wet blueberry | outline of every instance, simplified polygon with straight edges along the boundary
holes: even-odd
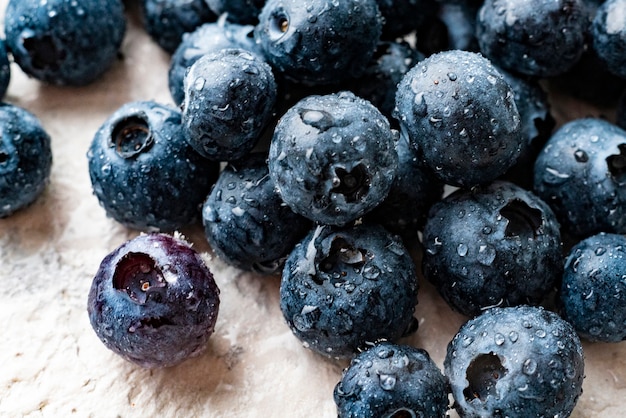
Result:
[[[379,204],[388,194],[396,171],[398,158],[395,147],[398,132],[391,129],[388,121],[371,103],[348,92],[322,96],[310,96],[300,101],[286,112],[278,122],[270,145],[269,160],[270,175],[284,201],[296,212],[316,222],[342,226],[355,220]]]
[[[334,388],[334,396],[339,418],[376,418],[383,417],[398,418],[425,417],[440,418],[447,417],[449,386],[447,380],[425,350],[383,341],[358,354],[343,373],[341,381]]]
[[[285,264],[280,287],[280,307],[285,319],[292,331],[306,347],[325,356],[340,358],[350,357],[367,343],[383,339],[395,340],[416,329],[417,323],[413,316],[417,299],[418,285],[414,264],[407,250],[399,239],[380,226],[362,224],[357,226],[342,228],[327,226],[318,226],[301,241],[290,254]]]
[[[9,0],[5,14],[5,29],[7,45],[15,61],[26,74],[48,83],[62,85],[85,85],[100,77],[115,61],[125,33],[126,23],[123,4],[120,0],[88,0],[79,2],[72,0]]]
[[[499,71],[486,59],[476,53],[456,50],[437,53],[420,62],[405,74],[398,86],[394,116],[399,121],[403,135],[407,137],[411,146],[442,181],[455,186],[469,187],[490,182],[502,174],[514,164],[520,153],[523,142],[521,131],[520,116],[514,100],[514,93]]]
[[[101,126],[95,134],[88,152],[89,172],[94,193],[108,215],[124,225],[133,229],[170,231],[183,227],[199,219],[201,206],[217,177],[219,165],[203,158],[186,142],[181,123],[181,112],[174,108],[150,101],[139,101],[125,104],[115,111]]]
[[[265,4],[259,17],[259,23],[255,30],[255,36],[268,61],[278,72],[293,80],[310,84],[328,84],[360,76],[373,55],[380,39],[383,21],[378,8],[376,0],[348,0],[340,1],[314,0],[269,0]]]
[[[626,340],[626,239],[623,235],[600,233],[582,240],[571,249],[567,258],[559,296],[562,316],[571,323],[581,337],[593,341],[618,342]]]
[[[626,233],[626,217],[625,213],[626,191],[623,187],[626,181],[626,131],[604,120],[591,118],[585,118],[568,122],[559,128],[552,136],[537,158],[534,168],[534,191],[554,210],[562,227],[573,236],[584,237],[600,232]]]
[[[198,253],[191,248],[189,244],[180,238],[162,234],[142,234],[120,246],[104,258],[90,288],[87,310],[92,327],[105,346],[127,360],[147,368],[172,366],[201,353],[206,349],[208,339],[212,335],[219,310],[219,290],[210,271]]]
[[[594,17],[591,32],[592,32],[593,48],[612,73],[622,78],[626,79],[626,18],[624,14],[626,10],[626,0],[608,0],[599,6]]]
[[[262,132],[272,117],[277,93],[277,86],[270,66],[245,50],[239,49],[226,49],[212,54],[206,54],[195,62],[188,70],[184,80],[184,96],[182,122],[187,141],[201,155],[214,161],[232,161],[243,157],[251,151],[260,139]]]
[[[311,227],[310,221],[303,217],[294,213],[282,200],[269,176],[269,172],[264,155],[255,153],[242,160],[232,162],[224,168],[203,206],[203,222],[207,239],[214,252],[225,261],[242,269],[263,274],[273,274],[282,269],[285,259],[295,246],[309,231]]]
[[[581,342],[570,324],[554,313],[538,307],[521,306],[491,309],[464,324],[448,346],[444,367],[445,373],[449,380],[455,402],[455,408],[461,417],[569,417],[581,394],[584,375],[584,358]]]
[[[468,316],[474,316],[491,306],[509,306],[541,302],[561,277],[563,261],[559,226],[555,215],[547,204],[530,192],[511,183],[497,181],[488,186],[456,191],[432,207],[423,232],[424,251],[423,264],[424,276],[433,283],[446,301],[456,310]]]
[[[253,37],[254,26],[229,23],[222,17],[215,23],[205,23],[192,32],[184,34],[182,40],[172,56],[168,73],[168,86],[174,102],[178,105],[182,104],[184,97],[184,79],[186,73],[193,63],[206,54],[218,52],[223,49],[234,48],[241,48],[254,54],[258,57],[262,57],[262,53],[258,50]]]
[[[0,218],[8,216],[32,203],[41,195],[48,183],[52,164],[51,139],[35,115],[24,109],[10,104],[2,103],[0,107]]]
[[[146,30],[155,42],[166,51],[173,54],[182,40],[183,34],[194,31],[198,27],[203,24],[209,22],[213,22],[217,20],[217,15],[211,11],[204,0],[142,0],[143,23]]]
[[[480,9],[477,18],[477,37],[480,51],[496,65],[510,71],[538,77],[547,77],[559,75],[570,69],[580,58],[583,52],[590,21],[589,11],[584,0],[560,0],[547,2],[542,0],[486,0]]]

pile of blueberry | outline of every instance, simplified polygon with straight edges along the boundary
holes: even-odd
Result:
[[[461,417],[569,416],[581,394],[585,363],[579,336],[594,341],[616,342],[626,339],[626,93],[626,0],[490,0],[444,1],[326,0],[210,1],[142,0],[145,29],[172,56],[168,80],[173,101],[178,107],[146,101],[122,105],[97,131],[87,154],[93,191],[107,215],[129,228],[148,232],[122,245],[104,259],[89,294],[88,313],[97,336],[114,352],[145,367],[168,367],[202,351],[215,326],[220,294],[204,261],[180,237],[167,234],[201,221],[214,253],[231,265],[260,274],[282,274],[279,304],[287,324],[304,346],[326,357],[352,359],[333,394],[341,417],[444,417],[449,409],[448,393]],[[107,70],[116,55],[125,29],[122,1],[11,0],[6,13],[6,49],[25,72],[49,84],[85,85]],[[6,216],[31,202],[45,186],[51,165],[49,139],[31,116],[6,105],[0,108],[3,133],[0,143],[0,215]],[[453,309],[471,318],[450,341],[442,374],[425,351],[397,343],[417,329],[418,267]],[[570,121],[556,130],[545,88],[565,89],[576,97],[596,104],[618,105],[617,124],[596,117]],[[0,48],[0,83],[8,84],[7,52]],[[410,248],[423,249],[422,266],[416,266]],[[80,16],[83,26],[68,23]]]

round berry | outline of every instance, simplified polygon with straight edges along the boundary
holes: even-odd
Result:
[[[626,0],[608,0],[599,6],[593,19],[592,30],[593,47],[598,56],[602,59],[612,73],[622,78],[626,79],[626,19],[624,15],[626,12]]]

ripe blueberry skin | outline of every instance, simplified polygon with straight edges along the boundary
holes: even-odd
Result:
[[[283,199],[294,211],[316,222],[332,225],[344,225],[355,220],[374,208],[385,198],[391,188],[398,161],[395,145],[397,141],[397,131],[391,129],[388,120],[370,103],[347,91],[323,96],[308,96],[289,109],[279,120],[270,145],[269,158],[270,175]]]
[[[591,118],[585,118],[568,122],[556,131],[549,140],[537,158],[534,168],[534,189],[536,194],[552,207],[564,231],[575,237],[585,237],[601,232],[626,233],[626,215],[625,211],[626,193],[623,186],[626,181],[626,174],[623,169],[623,162],[626,158],[626,131],[604,120]]]
[[[490,185],[454,192],[432,207],[423,232],[424,253],[422,266],[425,278],[432,282],[451,307],[467,316],[474,316],[490,306],[511,306],[523,304],[539,304],[561,277],[563,261],[559,225],[554,214],[547,204],[530,192],[511,183],[496,181]]]
[[[547,77],[559,75],[570,69],[580,58],[583,52],[590,21],[589,9],[583,0],[562,0],[547,2],[540,0],[523,1],[517,0],[486,0],[479,10],[476,25],[476,32],[480,51],[495,64],[510,71],[537,77]]]
[[[217,161],[230,161],[242,158],[254,148],[272,117],[277,94],[277,86],[270,66],[245,50],[239,49],[226,49],[212,54],[207,54],[200,58],[189,68],[184,81],[185,98],[183,103],[182,122],[187,141],[200,154],[206,158]]]
[[[95,134],[88,152],[89,172],[94,193],[110,217],[130,228],[146,231],[173,231],[200,219],[200,209],[218,175],[219,165],[202,158],[185,140],[181,122],[181,113],[177,109],[150,101],[139,101],[125,104],[113,113],[101,126]]]
[[[581,394],[584,375],[584,359],[582,345],[572,326],[553,312],[537,307],[519,306],[504,308],[494,308],[465,323],[449,344],[444,362],[444,371],[450,382],[452,393],[455,400],[455,408],[461,417],[569,417]]]
[[[499,70],[514,92],[514,99],[521,118],[521,131],[523,143],[520,155],[515,163],[501,178],[515,183],[529,190],[533,188],[533,167],[538,154],[550,137],[556,123],[551,114],[547,94],[536,80],[528,77],[512,74],[504,70]]]
[[[412,259],[400,240],[380,226],[362,224],[344,228],[320,225],[313,230],[296,246],[287,259],[283,271],[280,289],[280,307],[286,321],[295,336],[301,340],[307,348],[325,356],[337,358],[348,358],[367,343],[383,339],[395,340],[415,330],[417,324],[413,316],[417,300],[418,284]]]
[[[43,192],[49,181],[52,163],[51,139],[35,115],[24,109],[10,104],[0,103],[0,218],[6,217],[34,202]]]
[[[232,22],[244,25],[252,24],[253,25],[258,22],[258,17],[265,3],[265,0],[204,0],[208,6],[215,14],[220,15],[227,13],[228,20]]]
[[[265,156],[258,153],[254,153],[241,160],[231,162],[223,169],[203,206],[203,223],[207,240],[215,253],[228,263],[241,269],[262,274],[273,274],[281,270],[288,255],[311,229],[311,222],[305,218],[294,213],[282,200],[270,178]]]
[[[89,292],[87,310],[92,327],[105,346],[127,360],[146,368],[170,367],[201,353],[206,349],[208,339],[213,333],[219,310],[219,290],[209,269],[195,250],[186,242],[179,238],[163,234],[142,234],[120,246],[104,258],[94,278]]]
[[[434,175],[421,161],[410,148],[405,138],[400,138],[397,144],[398,159],[398,168],[390,190],[385,200],[364,217],[365,222],[379,223],[393,233],[397,234],[407,241],[417,237],[417,232],[422,230],[426,221],[429,209],[433,204],[441,199],[444,185]]]
[[[598,55],[605,63],[610,71],[614,74],[622,78],[626,78],[626,20],[624,17],[624,10],[626,10],[626,0],[608,0],[599,6],[596,12],[591,29],[594,49]]]
[[[380,42],[375,53],[362,76],[345,84],[346,87],[357,95],[369,101],[378,108],[385,117],[391,119],[393,110],[395,106],[395,98],[398,84],[404,75],[419,61],[425,57],[404,41],[385,41]]]
[[[57,85],[85,85],[99,78],[116,60],[126,29],[126,21],[123,4],[120,0],[88,1],[77,2],[70,0],[50,0],[43,2],[36,0],[10,0],[5,11],[5,29],[7,46],[15,61],[26,74],[44,82]]]
[[[278,72],[295,81],[310,84],[326,84],[335,83],[362,75],[364,70],[374,53],[381,36],[382,18],[375,0],[346,0],[339,2],[330,2],[326,0],[269,0],[265,4],[259,17],[259,22],[255,30],[255,37],[265,55],[266,59]]]
[[[339,418],[418,417],[447,418],[449,385],[447,380],[425,350],[404,345],[383,341],[358,354],[344,371],[341,380],[333,390]]]
[[[6,45],[6,41],[4,39],[0,39],[0,101],[4,98],[8,89],[11,77],[10,65],[8,53]]]
[[[205,23],[192,32],[186,33],[178,47],[172,56],[168,73],[168,86],[175,104],[180,105],[184,102],[184,80],[186,73],[193,63],[206,54],[218,52],[223,49],[240,48],[251,52],[261,59],[263,55],[255,44],[253,34],[254,26],[229,23],[222,17],[215,23]]]
[[[565,263],[565,269],[559,295],[560,312],[564,319],[571,323],[581,337],[591,341],[618,342],[626,340],[626,284],[624,280],[626,273],[626,239],[623,235],[599,233],[581,241],[570,250]]]
[[[514,100],[514,93],[499,71],[486,59],[476,53],[456,50],[437,53],[420,62],[405,74],[398,86],[394,116],[399,121],[402,134],[408,137],[411,146],[442,181],[455,186],[468,187],[491,182],[511,167],[519,156],[523,143],[519,113]]]
[[[164,50],[171,54],[175,52],[182,40],[183,34],[191,32],[204,23],[213,22],[217,21],[217,15],[211,11],[204,0],[142,0],[142,9],[143,23],[144,27],[153,40]]]

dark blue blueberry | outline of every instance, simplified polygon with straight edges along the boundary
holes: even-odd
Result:
[[[227,14],[227,20],[240,24],[256,24],[258,21],[258,17],[265,3],[265,0],[204,0],[211,10],[218,15]]]
[[[185,139],[181,123],[181,113],[177,109],[150,101],[130,102],[117,109],[103,124],[95,134],[88,152],[89,172],[94,193],[108,215],[124,225],[133,229],[171,231],[189,224],[200,218],[201,206],[218,176],[219,165],[207,160],[194,151]]]
[[[166,51],[173,54],[181,42],[184,33],[192,32],[201,25],[208,22],[213,22],[217,20],[217,15],[211,11],[204,0],[142,0],[143,23],[146,30],[153,40]]]
[[[364,221],[378,223],[382,225],[392,232],[399,235],[408,240],[413,240],[417,238],[417,232],[422,230],[426,220],[429,209],[433,204],[441,199],[443,192],[443,183],[436,178],[429,168],[428,170],[409,146],[405,138],[401,138],[398,142],[397,149],[399,159],[396,174],[390,190],[385,200],[370,212],[365,215]]]
[[[218,52],[223,49],[234,48],[242,48],[262,58],[262,53],[257,49],[253,36],[254,26],[244,26],[226,22],[222,17],[218,22],[203,24],[194,31],[184,35],[180,44],[171,58],[168,79],[169,89],[175,104],[182,105],[184,98],[184,79],[186,73],[193,63],[206,54]]]
[[[514,93],[499,71],[486,59],[476,53],[456,50],[437,53],[420,62],[405,75],[398,86],[394,116],[399,121],[403,134],[425,163],[442,180],[451,185],[467,187],[490,182],[502,174],[514,164],[520,153],[523,143],[520,118],[514,99]]]
[[[100,77],[115,61],[125,33],[126,23],[123,4],[120,0],[87,0],[78,2],[74,0],[10,0],[5,11],[5,29],[7,46],[15,61],[26,74],[47,83],[62,85],[85,85]]]
[[[564,274],[559,296],[562,317],[570,322],[581,337],[592,341],[619,342],[626,339],[626,238],[622,235],[601,233],[582,240],[571,249],[566,260]]]
[[[296,246],[287,259],[284,267],[280,289],[280,307],[285,319],[295,336],[301,340],[306,347],[322,355],[338,358],[349,357],[369,343],[384,339],[395,340],[415,330],[418,325],[413,315],[417,299],[418,285],[414,264],[407,250],[399,239],[380,226],[363,224],[346,228],[318,226]]]
[[[380,342],[355,357],[343,373],[341,381],[334,388],[334,396],[339,418],[374,418],[387,417],[391,418],[416,417],[447,418],[449,385],[445,377],[426,351],[418,348],[386,342]]]
[[[531,190],[533,186],[534,163],[537,156],[550,137],[556,123],[551,114],[547,94],[536,80],[529,78],[512,74],[507,71],[501,70],[503,76],[514,92],[514,99],[520,114],[521,122],[521,131],[523,143],[520,155],[515,163],[505,174],[503,178],[513,182],[527,189]]]
[[[295,81],[311,84],[330,84],[362,75],[373,55],[381,36],[382,20],[376,0],[348,0],[332,2],[325,0],[268,0],[263,8],[255,32],[255,36],[268,61],[278,72]]]
[[[3,103],[0,106],[0,218],[8,216],[16,211],[29,205],[41,195],[49,181],[52,163],[51,140],[35,115],[19,107]]]
[[[8,89],[11,77],[10,62],[5,40],[0,39],[0,101],[4,98]]]
[[[395,100],[397,85],[405,74],[419,61],[425,57],[404,41],[386,41],[380,43],[373,57],[362,76],[349,82],[345,85],[358,96],[370,101],[375,106],[388,118],[392,118],[392,112],[395,106]]]
[[[147,368],[168,367],[200,354],[206,349],[208,339],[212,335],[219,310],[219,290],[210,271],[198,253],[186,242],[180,238],[162,234],[142,234],[120,246],[104,258],[94,278],[89,292],[87,310],[92,327],[105,346],[127,360]]]
[[[412,32],[423,24],[428,19],[435,15],[437,8],[437,3],[433,0],[376,0],[381,14],[383,18],[382,39],[392,40],[404,36]]]
[[[270,145],[269,160],[270,175],[284,201],[296,212],[316,222],[334,225],[343,225],[355,220],[379,204],[388,194],[396,171],[398,158],[395,147],[398,132],[391,129],[388,121],[371,103],[348,92],[322,96],[310,96],[300,101],[286,112],[278,122]]]
[[[262,132],[272,117],[277,94],[277,86],[270,66],[245,50],[239,49],[226,49],[201,57],[189,68],[184,81],[184,98],[182,117],[183,128],[188,142],[197,152],[209,159],[219,161],[230,161],[241,158],[250,152],[258,142]]]
[[[593,19],[592,30],[593,47],[597,54],[607,66],[612,73],[626,80],[626,0],[608,0],[599,6]]]
[[[461,417],[569,417],[581,394],[584,375],[584,357],[581,342],[570,324],[554,313],[539,307],[520,306],[515,307],[491,309],[464,324],[449,344],[444,362],[444,371],[450,382],[455,408]]]
[[[437,289],[452,308],[468,316],[475,316],[488,307],[540,303],[553,288],[562,275],[563,263],[560,231],[556,217],[548,205],[530,192],[511,183],[496,181],[488,186],[478,187],[471,190],[457,190],[432,207],[423,232],[424,253],[422,266],[424,275]]]
[[[253,153],[243,160],[231,162],[224,168],[203,206],[203,221],[206,237],[213,251],[222,259],[238,268],[263,274],[273,274],[282,269],[285,259],[299,241],[310,231],[311,222],[294,212],[283,203],[270,178],[264,154]]]
[[[568,122],[555,132],[537,158],[534,170],[534,190],[542,199],[550,205],[556,214],[562,227],[573,236],[584,237],[600,232],[626,233],[626,144],[626,132],[615,125],[600,119],[586,118]]]
[[[496,65],[513,72],[539,77],[556,76],[569,70],[580,58],[583,52],[590,22],[590,15],[584,0],[560,0],[547,2],[543,0],[486,0],[479,11],[476,22],[478,43],[482,53]]]

